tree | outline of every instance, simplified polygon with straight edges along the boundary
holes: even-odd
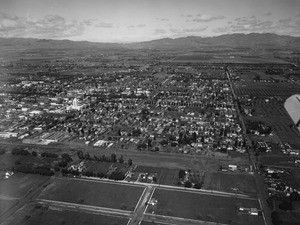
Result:
[[[116,156],[115,152],[114,154],[113,152],[111,155],[111,162],[116,162],[117,161]]]
[[[160,144],[163,145],[163,146],[168,144],[168,141],[164,139],[164,140],[161,141]]]
[[[37,156],[37,152],[33,151],[32,151],[31,155],[35,157]]]
[[[92,159],[90,157],[90,154],[88,152],[84,154],[84,159],[88,160]]]
[[[141,134],[141,130],[138,128],[134,129],[133,128],[132,135],[132,136],[136,136],[136,137],[140,135]]]
[[[63,167],[63,168],[67,166],[69,164],[65,161],[63,160],[59,162],[58,165],[59,167]]]
[[[132,159],[128,159],[128,165],[131,166],[133,164]]]
[[[201,189],[203,184],[202,182],[196,182],[194,186],[195,189]]]
[[[288,210],[292,210],[292,203],[291,202],[287,200],[283,200],[281,203],[280,205],[279,203],[279,208],[282,210],[287,211]]]
[[[79,150],[78,149],[77,154],[79,159],[83,159],[84,158],[83,151]]]
[[[183,179],[185,175],[185,170],[181,170],[183,169],[179,170],[179,175],[178,173],[179,179]]]
[[[119,159],[119,163],[123,163],[124,161],[122,154]]]
[[[64,153],[60,156],[62,157],[64,161],[69,162],[73,161],[69,154],[65,153]]]
[[[185,187],[187,188],[191,188],[192,186],[192,185],[191,181],[187,180],[184,184]]]

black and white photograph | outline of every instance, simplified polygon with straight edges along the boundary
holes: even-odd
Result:
[[[0,225],[300,225],[300,0],[0,0]]]

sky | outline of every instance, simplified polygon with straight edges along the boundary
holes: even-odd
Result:
[[[0,37],[15,37],[49,39],[68,39],[77,41],[110,42],[124,43],[145,41],[163,38],[174,38],[190,36],[200,36],[205,37],[236,33],[273,33],[283,35],[300,36],[300,0],[0,0]]]

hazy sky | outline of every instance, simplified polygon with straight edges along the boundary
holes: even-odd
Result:
[[[109,42],[129,42],[142,41],[168,37],[174,38],[193,35],[198,36],[214,36],[231,33],[271,32],[272,33],[300,36],[300,0],[0,0],[0,37],[24,37],[81,40]]]

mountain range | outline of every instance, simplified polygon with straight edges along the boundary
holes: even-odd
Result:
[[[235,34],[229,34],[212,37],[205,37],[191,36],[172,39],[173,38],[166,38],[149,41],[128,44],[112,43],[103,43],[82,41],[59,40],[24,38],[0,38],[0,48],[11,49],[85,49],[89,48],[110,49],[195,49],[199,49],[212,46],[217,47],[238,47],[261,48],[300,48],[300,37],[296,37],[283,35],[279,35],[268,33],[262,33],[264,34],[257,33],[243,34],[237,33]]]

